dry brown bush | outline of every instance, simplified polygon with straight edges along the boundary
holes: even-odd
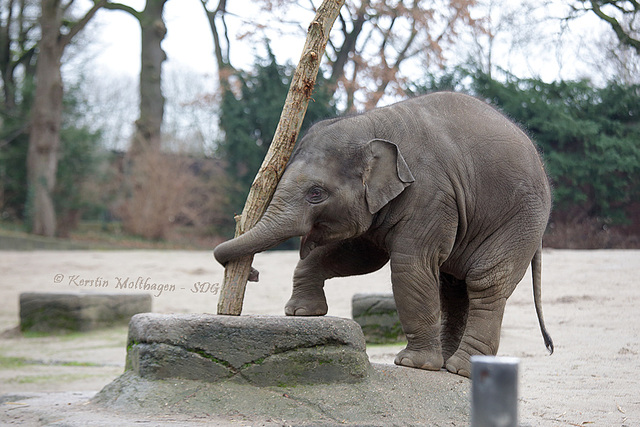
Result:
[[[178,225],[185,225],[201,228],[205,227],[216,221],[219,210],[217,208],[223,195],[223,178],[213,162],[182,155],[152,151],[147,151],[127,160],[125,168],[125,196],[117,208],[117,214],[122,220],[124,230],[128,233],[133,234],[149,239],[166,239],[172,229]]]
[[[571,220],[557,221],[550,223],[544,238],[544,247],[562,249],[635,249],[640,248],[640,236],[630,233],[623,227],[608,226],[595,218],[585,218],[577,220]]]

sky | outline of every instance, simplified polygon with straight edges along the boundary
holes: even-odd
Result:
[[[202,8],[197,0],[171,0],[166,3],[164,15],[168,32],[163,44],[163,49],[168,53],[169,59],[173,62],[183,63],[199,72],[205,73],[215,69],[213,54],[212,36]],[[107,10],[102,10],[95,17],[96,21],[93,28],[99,33],[98,44],[99,52],[95,59],[96,63],[103,67],[127,74],[137,75],[140,67],[140,28],[138,22],[129,14],[121,11]],[[123,1],[123,3],[133,6],[138,10],[142,9],[145,1]]]
[[[172,67],[186,67],[199,74],[210,74],[216,72],[211,31],[205,14],[199,0],[168,0],[165,6],[164,14],[167,33],[162,45],[168,57],[167,64]],[[137,75],[139,71],[140,43],[140,31],[138,22],[128,14],[120,11],[102,10],[96,16],[95,29],[98,35],[98,52],[94,59],[99,66],[127,74]],[[283,40],[272,40],[272,45],[279,59],[295,61],[299,55],[305,40],[300,37],[291,37]],[[240,68],[251,65],[254,61],[255,46],[248,42],[240,43],[232,41],[235,49],[232,50],[232,63]],[[243,15],[258,25],[269,25],[265,18],[245,12],[256,7],[248,0],[229,1],[229,12],[238,11],[238,15]],[[228,18],[232,34],[244,31],[243,20],[233,16]],[[123,0],[122,3],[133,6],[140,11],[144,6],[145,0]],[[301,22],[310,22],[312,15],[301,14],[300,18]],[[257,50],[261,53],[261,45]]]
[[[164,65],[163,80],[173,79],[171,85],[164,89],[167,100],[164,126],[184,139],[212,141],[218,136],[217,120],[210,106],[200,110],[190,104],[199,97],[215,92],[216,72],[211,31],[200,0],[167,0],[164,15],[167,33],[163,46],[168,58]],[[138,22],[126,12],[101,9],[87,29],[87,49],[82,49],[78,61],[70,61],[66,71],[71,74],[78,71],[77,64],[82,62],[84,71],[92,74],[96,86],[104,86],[95,90],[96,106],[95,118],[108,115],[111,146],[127,141],[133,125],[130,118],[137,115],[136,93],[127,89],[136,84],[140,66],[140,30]],[[550,82],[559,78],[572,79],[588,76],[597,57],[589,58],[590,41],[603,31],[603,24],[597,18],[587,16],[571,23],[572,28],[563,35],[562,53],[556,52],[558,25],[552,22],[539,33],[537,28],[514,35],[532,38],[534,42],[514,49],[512,31],[501,34],[496,38],[495,64],[520,77],[538,77]],[[235,40],[234,34],[241,34],[256,25],[273,26],[266,15],[255,11],[256,5],[250,0],[233,0],[228,2],[230,32],[233,44],[231,63],[238,68],[247,69],[255,62],[256,55],[264,56],[264,46],[259,38]],[[294,35],[282,37],[271,34],[270,43],[279,63],[290,62],[297,63],[304,43],[304,32],[299,32]],[[522,14],[516,7],[517,1],[511,0],[503,3],[509,7],[493,8],[492,13],[496,18],[514,9],[513,18],[524,26],[537,17]],[[303,28],[307,27],[313,16],[310,12],[298,11],[287,14],[286,18]],[[120,0],[140,11],[147,0]],[[416,67],[417,78],[424,77],[424,69]],[[464,57],[465,53],[447,52],[453,57]],[[109,92],[115,92],[118,98],[113,102]],[[563,10],[556,10],[556,14],[562,17]],[[466,40],[466,44],[471,45],[474,40]]]
[[[569,29],[563,37],[565,51],[560,54],[549,48],[560,24],[550,23],[547,28],[548,33],[530,35],[535,38],[539,37],[539,43],[528,46],[526,53],[514,51],[507,40],[498,41],[498,63],[521,77],[539,76],[548,81],[558,78],[574,78],[580,74],[588,73],[580,59],[590,38],[603,31],[602,22],[595,17],[588,15],[571,23]],[[168,32],[162,46],[168,56],[167,67],[190,69],[199,74],[216,73],[211,32],[205,15],[199,0],[168,0],[165,6],[165,19]],[[139,69],[140,43],[140,32],[138,22],[128,14],[121,11],[102,10],[98,13],[90,30],[97,33],[99,42],[94,43],[94,60],[100,69],[137,76]],[[232,34],[243,33],[248,27],[242,24],[249,21],[253,24],[269,26],[268,18],[258,13],[246,12],[257,8],[251,0],[234,0],[228,2],[228,10],[237,14],[228,18]],[[290,61],[296,63],[305,40],[299,33],[292,37],[272,37],[271,44],[279,62]],[[251,65],[254,61],[256,50],[261,52],[262,46],[255,47],[255,42],[245,40],[238,42],[233,40],[232,63],[240,68]],[[313,17],[310,13],[304,13],[297,9],[291,16],[286,17],[298,23],[305,28]],[[122,0],[122,2],[141,10],[146,0]],[[499,15],[506,11],[493,9],[492,14]],[[555,14],[560,16],[564,13],[558,5]],[[532,16],[519,19],[536,19]],[[519,2],[507,2],[511,6]]]

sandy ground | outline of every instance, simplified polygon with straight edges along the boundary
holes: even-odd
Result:
[[[538,327],[533,304],[529,273],[507,303],[499,355],[520,357],[520,417],[523,425],[557,425],[640,426],[640,287],[637,280],[640,269],[640,251],[574,251],[546,250],[543,259],[543,303],[547,326],[554,340],[556,351],[551,357],[546,352]],[[19,293],[30,291],[63,292],[129,292],[116,288],[119,279],[143,277],[157,283],[175,284],[175,291],[153,296],[153,311],[164,313],[216,313],[217,292],[196,292],[207,281],[215,291],[222,277],[222,268],[216,264],[210,252],[167,251],[56,251],[0,252],[0,395],[34,392],[76,392],[78,397],[90,396],[122,373],[124,367],[126,327],[55,337],[22,336],[14,333],[19,321]],[[261,281],[247,286],[243,313],[281,315],[290,293],[290,281],[298,256],[293,252],[269,252],[256,256],[254,265],[261,273]],[[361,292],[391,292],[388,267],[367,276],[330,280],[326,286],[330,316],[351,317],[351,296]],[[399,346],[378,346],[367,349],[373,362],[392,363]],[[0,399],[0,414],[20,410],[20,404]],[[106,287],[80,286],[81,279],[102,283]]]

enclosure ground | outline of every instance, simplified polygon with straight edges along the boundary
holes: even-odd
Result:
[[[525,426],[582,425],[631,426],[640,425],[640,364],[640,287],[637,280],[640,251],[576,251],[550,250],[543,254],[543,303],[546,322],[555,344],[555,353],[548,357],[539,331],[535,314],[529,272],[507,303],[499,354],[520,357],[520,423]],[[175,285],[174,289],[153,297],[153,311],[163,313],[216,313],[217,282],[221,281],[222,268],[216,264],[210,251],[141,251],[54,251],[0,252],[0,339],[0,424],[19,423],[42,425],[38,420],[43,411],[81,421],[70,425],[102,425],[100,420],[126,420],[128,414],[110,412],[86,402],[92,396],[123,373],[126,349],[126,327],[60,336],[21,335],[15,329],[18,324],[18,297],[21,292],[58,292],[81,291],[137,292],[118,288],[118,279],[143,277],[159,283]],[[260,272],[261,282],[248,284],[243,313],[280,315],[290,294],[291,278],[297,259],[296,252],[269,252],[256,256],[254,265]],[[387,267],[371,275],[331,280],[325,286],[330,316],[351,317],[352,294],[366,292],[391,292],[389,271]],[[201,425],[212,420],[172,414],[153,417],[154,425],[186,424]],[[369,346],[368,352],[373,363],[391,363],[400,346]],[[81,288],[73,277],[109,281],[105,289]],[[223,418],[229,424],[247,424],[248,420],[240,413]]]

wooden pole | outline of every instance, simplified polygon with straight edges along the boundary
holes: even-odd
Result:
[[[345,0],[324,0],[309,27],[307,37],[299,63],[295,71],[274,137],[270,147],[252,185],[241,216],[236,216],[236,238],[254,226],[265,212],[295,145],[315,83],[321,60],[324,54],[330,31]],[[241,315],[246,284],[251,268],[253,255],[228,262],[226,266],[218,304],[218,315]]]

